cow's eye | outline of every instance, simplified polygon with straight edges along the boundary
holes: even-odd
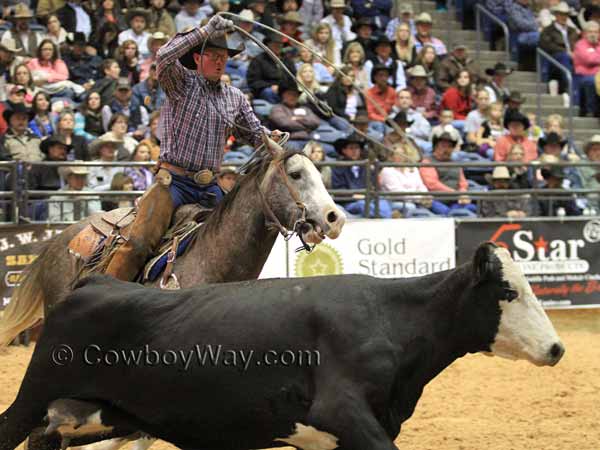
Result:
[[[296,172],[292,172],[290,173],[290,177],[295,180],[299,180],[301,177],[301,173],[297,171]]]
[[[506,299],[506,300],[511,301],[517,298],[518,298],[518,293],[516,290],[512,289],[505,289],[504,291],[504,295]]]

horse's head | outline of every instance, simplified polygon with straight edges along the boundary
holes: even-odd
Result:
[[[345,213],[338,208],[324,186],[320,173],[310,159],[304,154],[300,152],[283,151],[279,146],[270,142],[270,152],[273,156],[260,187],[266,202],[281,225],[288,229],[297,231],[305,242],[316,244],[320,243],[326,236],[334,240],[339,236],[346,219]]]

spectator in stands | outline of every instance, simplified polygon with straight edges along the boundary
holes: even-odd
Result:
[[[134,190],[133,181],[130,177],[123,172],[120,171],[115,173],[111,181],[109,189],[111,191],[126,191],[130,192]],[[133,197],[125,196],[112,196],[104,198],[101,203],[103,210],[108,211],[118,208],[129,207],[133,205]]]
[[[540,28],[543,29],[549,26],[553,23],[555,19],[555,14],[550,10],[560,4],[560,0],[545,0],[543,8],[539,9],[537,18]],[[573,21],[569,18],[567,22],[569,27],[577,28]],[[579,1],[572,2],[570,3],[575,3],[579,4]],[[571,11],[569,11],[569,15],[572,15]]]
[[[327,90],[327,87],[323,86],[317,81],[315,73],[312,64],[302,64],[298,69],[296,76],[296,80],[301,83],[306,87],[309,92],[316,96],[319,96]],[[311,105],[312,104],[308,97],[307,92],[302,92],[299,99],[299,103],[304,105],[305,104]]]
[[[132,179],[134,190],[144,191],[151,186],[154,177],[152,171],[147,167],[142,166],[140,167],[129,167],[125,169],[125,174],[129,176]],[[149,162],[151,157],[151,152],[149,142],[141,141],[136,147],[131,157],[131,161],[138,162]]]
[[[408,25],[410,33],[412,36],[416,35],[416,28],[413,16],[414,13],[412,4],[403,2],[396,2],[395,14],[396,16],[389,21],[385,32],[386,36],[391,40],[395,39],[397,35],[397,30],[399,26],[404,24]]]
[[[354,166],[334,167],[332,170],[332,189],[366,189],[366,166],[362,165],[360,166],[356,165]],[[361,153],[364,149],[364,140],[354,132],[350,137],[338,139],[334,144],[336,150],[339,156],[341,161],[358,161],[361,157]],[[354,194],[351,200],[337,202],[348,212],[353,215],[360,216],[364,214],[365,206],[364,195],[360,194]],[[386,218],[391,218],[391,205],[386,199],[379,199],[379,212],[381,217]],[[374,201],[370,205],[369,216],[374,216]]]
[[[321,144],[315,141],[310,141],[304,148],[303,150],[309,157],[313,163],[323,162],[325,158],[325,155],[323,147]],[[329,166],[317,166],[317,170],[320,172],[323,183],[326,188],[331,188],[332,178],[332,168]]]
[[[540,37],[539,44],[540,48],[548,53],[564,66],[571,72],[573,68],[572,57],[573,51],[576,42],[579,36],[579,31],[574,27],[568,26],[569,12],[569,7],[565,2],[561,2],[557,5],[552,7],[551,10],[555,17],[555,21],[549,26],[543,29]],[[560,92],[565,93],[568,82],[562,72],[551,66],[549,69],[549,75],[551,79],[560,79]]]
[[[454,85],[450,87],[444,92],[440,105],[440,109],[449,109],[453,111],[455,120],[452,125],[462,132],[464,128],[464,122],[468,114],[471,110],[473,106],[472,96],[473,88],[469,71],[462,69],[459,73]]]
[[[384,134],[381,130],[383,128],[379,126],[379,122],[374,122],[378,125],[374,129],[370,127],[371,122],[369,119],[368,112],[364,109],[359,108],[354,118],[351,122],[352,126],[362,133],[367,135],[376,141],[380,142],[383,140]],[[368,141],[367,148],[371,147],[373,143]],[[386,127],[383,127],[384,132]]]
[[[64,6],[57,10],[56,14],[66,31],[70,33],[81,32],[85,34],[86,38],[90,37],[92,30],[92,24],[90,16],[82,5],[82,0],[70,0],[65,2]]]
[[[101,204],[98,197],[94,195],[73,197],[64,195],[58,195],[50,197],[49,208],[49,220],[55,222],[74,222],[79,220],[101,210]],[[87,167],[79,166],[68,166],[66,167],[60,167],[59,172],[65,184],[59,191],[83,191],[87,186],[87,182],[89,171]]]
[[[433,88],[437,90],[435,82],[435,75],[439,68],[439,61],[436,54],[435,49],[432,45],[425,44],[418,53],[416,63],[417,65],[421,65],[425,70],[427,74],[427,80],[428,86]]]
[[[378,29],[386,30],[385,29],[390,18],[390,12],[392,8],[392,0],[376,0],[372,1],[356,0],[351,0],[351,5],[353,12],[354,18],[363,17],[368,17],[373,19]]]
[[[345,0],[332,0],[330,4],[330,11],[332,12],[321,21],[330,25],[333,38],[338,48],[342,49],[345,43],[352,41],[358,36],[351,30],[352,26],[352,20],[344,14],[345,8],[346,10]]]
[[[477,134],[482,125],[488,118],[490,102],[489,95],[485,89],[482,89],[477,92],[475,99],[476,107],[477,108],[468,113],[465,122],[464,131],[466,135],[466,142],[477,145]]]
[[[600,193],[600,166],[580,166],[579,170],[582,180],[582,189],[595,190]],[[590,162],[600,162],[600,135],[596,134],[586,144],[584,147],[584,151],[587,157]],[[600,210],[599,194],[597,192],[593,194],[588,194],[588,206],[592,211],[592,215],[596,215]]]
[[[33,112],[23,104],[19,102],[3,112],[3,116],[9,128],[6,134],[0,137],[0,160],[20,160],[28,162],[42,161],[43,155],[40,150],[40,139],[31,132],[28,127],[28,123],[33,117]]]
[[[148,39],[148,47],[150,51],[150,55],[142,60],[140,64],[140,80],[143,81],[147,79],[149,75],[150,69],[152,65],[156,64],[156,55],[159,49],[169,40],[168,36],[163,33],[159,31],[155,31]],[[245,77],[245,71],[244,73],[244,79]]]
[[[67,38],[67,31],[63,28],[61,23],[56,14],[49,15],[46,23],[47,29],[47,33],[45,37],[53,41],[56,46],[60,48],[60,46],[66,42]]]
[[[141,70],[139,65],[140,61],[138,47],[134,40],[125,40],[119,47],[117,51],[116,58],[121,70],[120,73],[120,77],[126,77],[131,85],[139,84]]]
[[[546,117],[544,124],[544,129],[542,133],[546,135],[553,132],[564,138],[565,134],[564,125],[564,121],[563,117],[559,114],[551,114]],[[566,139],[563,139],[565,143],[562,149],[561,154],[566,155],[571,150]]]
[[[165,36],[174,36],[177,30],[174,19],[165,8],[165,0],[150,0],[150,8],[147,27],[147,31],[152,34],[161,33]]]
[[[10,107],[16,103],[23,103],[28,107],[32,106],[33,96],[30,97],[29,93],[25,86],[18,84],[13,85],[9,85],[8,97],[6,102],[6,106]],[[39,92],[39,90],[35,90],[34,92]]]
[[[318,61],[310,51],[304,48],[299,48],[298,52],[299,56],[299,60],[296,64],[296,69],[298,69],[301,65],[306,64],[311,64],[315,73],[316,80],[322,84],[329,85],[334,82],[334,78],[325,66],[319,61]],[[246,50],[248,47],[248,40],[246,43]],[[253,58],[249,58],[250,60]]]
[[[408,89],[411,93],[413,106],[419,112],[427,119],[431,122],[436,122],[438,118],[438,106],[436,102],[436,94],[434,90],[427,85],[427,73],[422,65],[418,65],[408,69],[409,81],[409,85]]]
[[[97,166],[90,168],[89,185],[91,189],[98,191],[103,191],[110,190],[110,185],[114,175],[122,170],[121,168],[112,166]],[[90,144],[90,153],[93,160],[104,162],[112,162],[116,161],[117,148],[119,144],[119,142],[106,138],[101,137]]]
[[[481,125],[477,133],[475,142],[479,149],[479,154],[491,160],[494,155],[494,149],[499,138],[506,133],[503,124],[503,105],[499,102],[495,102],[490,105],[489,109],[489,113],[486,120]]]
[[[34,97],[32,104],[32,111],[34,115],[32,119],[29,123],[29,128],[35,135],[41,139],[43,139],[53,134],[53,126],[50,114],[50,99],[49,95],[43,92],[38,92]]]
[[[8,48],[15,48],[20,50],[15,53],[19,56],[30,58],[34,56],[42,39],[42,34],[29,29],[29,24],[34,15],[25,3],[19,3],[14,7],[13,14],[9,17],[13,24],[12,28],[4,32],[0,41],[2,45]]]
[[[146,132],[144,141],[148,143],[150,147],[151,151],[151,161],[158,161],[159,157],[160,147],[160,140],[157,136],[158,127],[160,119],[160,111],[155,111],[150,115],[149,122],[149,126]]]
[[[407,147],[414,147],[418,153],[418,145],[412,136],[410,128],[414,122],[408,119],[406,111],[399,111],[393,118],[393,122],[398,126],[392,128],[392,131],[386,134],[383,143],[388,149],[394,147],[399,144],[401,144]],[[388,151],[384,157],[385,160],[389,159]]]
[[[411,66],[416,62],[417,56],[417,49],[415,43],[414,37],[411,32],[409,24],[403,23],[396,28],[396,34],[394,37],[394,50],[398,61],[402,64],[405,69]]]
[[[97,36],[92,42],[93,42],[99,56],[104,59],[108,58],[113,59],[119,45],[118,41],[118,37],[120,29],[117,24],[108,22],[98,29]]]
[[[158,110],[162,105],[167,97],[158,82],[157,75],[156,66],[152,65],[149,73],[149,77],[146,80],[139,83],[133,87],[131,103],[135,106],[141,106],[146,109],[148,113]]]
[[[532,188],[533,173],[533,169],[526,166],[511,166],[509,169],[511,177],[511,187],[514,189],[528,189]],[[525,151],[520,144],[515,144],[510,149],[507,155],[506,162],[524,162]]]
[[[366,107],[366,101],[363,94],[359,90],[354,87],[354,73],[351,67],[345,65],[341,70],[341,74],[338,74],[334,83],[328,90],[325,95],[325,100],[332,109],[335,115],[340,117],[332,117],[328,122],[335,128],[342,131],[348,131],[350,127],[349,121],[354,119],[359,109]]]
[[[132,92],[131,87],[127,78],[119,78],[112,101],[102,107],[102,117],[104,129],[109,129],[109,123],[114,113],[121,113],[128,117],[128,132],[133,133],[134,137],[143,137],[143,128],[148,122],[148,110],[136,102],[132,102]]]
[[[583,36],[575,45],[573,53],[573,59],[575,78],[575,85],[574,90],[579,90],[580,94],[579,100],[580,114],[585,117],[593,117],[598,115],[598,97],[595,85],[595,76],[600,70],[600,44],[599,40],[600,26],[597,21],[588,21],[585,26]]]
[[[442,60],[436,74],[436,86],[443,91],[447,90],[449,87],[455,83],[461,71],[465,70],[469,72],[471,83],[477,84],[479,75],[478,76],[479,70],[478,65],[473,58],[469,57],[467,47],[463,44],[458,43],[454,44],[452,53]]]
[[[206,13],[200,8],[201,0],[184,0],[182,9],[179,12],[175,17],[176,32],[181,32],[191,27],[194,28],[200,24],[206,17]]]
[[[379,66],[383,65],[389,68],[390,74],[388,81],[389,85],[398,90],[404,89],[406,86],[406,80],[403,65],[394,56],[392,43],[386,36],[382,36],[374,42],[374,51],[377,58],[365,61],[365,69],[369,75],[375,65],[380,65]],[[372,87],[374,83],[370,83],[368,87]]]
[[[511,93],[509,88],[505,84],[506,78],[512,73],[512,69],[507,68],[505,64],[501,63],[496,63],[495,67],[486,69],[485,72],[489,77],[484,87],[488,92],[490,96],[490,103],[500,102],[504,103],[507,102]]]
[[[497,139],[494,149],[494,161],[505,161],[507,156],[508,150],[514,145],[518,143],[522,146],[525,152],[524,158],[524,162],[529,162],[535,160],[538,156],[537,147],[535,143],[527,138],[527,131],[530,126],[530,121],[526,116],[519,112],[514,111],[504,117],[504,127],[509,130],[507,134]]]
[[[10,80],[14,81],[14,73],[17,67],[23,63],[23,58],[16,55],[20,49],[15,46],[14,40],[9,39],[0,41],[0,101],[6,101],[6,91],[7,87],[6,85]]]
[[[281,69],[273,63],[270,56],[266,55],[266,53],[262,53],[253,60],[248,67],[247,82],[254,96],[265,100],[273,104],[280,102],[280,97],[278,93],[278,87],[283,78],[283,73]],[[281,57],[282,41],[280,35],[269,35],[262,41],[277,57]],[[289,61],[284,59],[284,63],[292,73],[295,73],[295,68]]]
[[[568,195],[568,191],[563,187],[563,183],[566,177],[566,174],[563,168],[558,166],[551,166],[542,169],[542,175],[546,183],[542,189],[565,190],[565,194],[561,195],[560,198],[556,198],[556,195],[551,195],[547,197],[542,197],[539,201],[539,216],[580,216],[581,212],[572,196]]]
[[[439,39],[432,36],[431,33],[433,21],[429,13],[423,12],[415,19],[417,32],[416,37],[416,46],[419,51],[425,44],[429,44],[434,47],[436,55],[440,57],[447,55],[447,50],[445,44]]]
[[[526,115],[530,122],[530,127],[528,133],[528,138],[534,142],[537,143],[539,139],[543,136],[544,133],[541,127],[537,123],[537,115],[533,112],[528,112]]]
[[[122,30],[126,29],[127,24],[121,12],[119,5],[117,4],[118,0],[103,0],[96,12],[92,26],[93,28],[92,41],[96,39],[98,31],[101,28],[107,23],[112,23]]]
[[[425,185],[430,192],[467,192],[468,184],[461,167],[420,167],[420,173]],[[442,163],[451,161],[453,151],[457,144],[455,137],[448,133],[443,133],[433,138],[433,151],[431,157],[422,159],[424,163]],[[474,216],[476,208],[468,196],[464,195],[459,197],[457,201],[445,203],[439,202],[439,205],[433,205],[433,213],[441,215],[449,215]]]
[[[286,81],[279,86],[279,92],[282,97],[282,103],[274,106],[271,111],[269,118],[270,122],[278,129],[285,132],[290,132],[290,139],[287,144],[288,147],[298,150],[302,149],[310,139],[310,133],[320,126],[321,121],[308,107],[299,105],[298,100],[300,95],[300,91],[293,80]]]
[[[563,148],[567,148],[568,144],[567,140],[565,139],[559,134],[555,132],[551,132],[539,139],[539,145],[542,151],[540,157],[540,159],[546,155],[550,155],[564,161],[572,161],[567,152],[563,153]],[[576,167],[568,167],[564,169],[569,188],[581,188],[582,184],[581,177]],[[575,160],[578,161],[579,157],[575,155]]]
[[[383,65],[375,65],[371,72],[371,80],[374,86],[367,90],[365,94],[370,123],[371,127],[383,134],[385,128],[383,123],[391,112],[396,100],[396,93],[393,87],[388,84],[388,80],[391,72],[389,68]]]
[[[243,51],[229,58],[226,65],[226,71],[230,74],[239,77],[242,81],[242,86],[245,86],[246,82],[247,72],[250,61],[263,52],[263,49],[254,41],[233,33],[232,38],[232,44],[235,48],[237,42],[244,41],[244,47]],[[254,25],[252,22],[254,18],[252,11],[247,8],[239,13],[240,19],[238,26],[251,35],[259,41],[263,40],[266,35],[254,29]],[[298,51],[303,54],[306,61],[312,64],[313,54],[302,48]],[[320,69],[324,71],[328,77],[330,73],[321,65]]]
[[[326,23],[322,22],[314,27],[312,38],[306,41],[306,45],[314,51],[321,57],[327,60],[337,66],[341,63],[341,47],[338,47],[332,35],[331,26]],[[329,66],[325,63],[328,68]]]
[[[128,40],[133,40],[137,45],[140,56],[146,58],[150,53],[147,45],[150,34],[146,30],[149,15],[146,9],[138,8],[133,8],[128,10],[126,18],[130,27],[118,34],[118,44],[121,45]]]
[[[506,108],[504,114],[505,118],[510,115],[520,111],[522,105],[525,101],[525,99],[519,91],[513,90],[510,95],[506,103]]]
[[[286,36],[283,37],[283,44],[284,52],[288,50],[295,48],[294,44],[292,42],[289,38],[291,38],[301,42],[302,41],[300,28],[303,24],[302,19],[297,11],[289,11],[282,16],[279,20],[280,24],[280,32],[284,33]]]
[[[63,138],[67,144],[71,146],[72,149],[67,159],[89,160],[90,158],[87,141],[83,136],[76,135],[74,132],[75,122],[74,112],[68,109],[62,111],[59,115],[56,124],[56,129],[54,134]]]
[[[425,152],[431,152],[431,144],[429,140],[431,133],[431,125],[420,112],[413,108],[412,94],[408,89],[404,89],[397,93],[396,102],[391,112],[390,116],[394,117],[400,112],[405,112],[408,121],[412,122],[410,129],[410,135],[418,145],[421,150]]]
[[[93,90],[101,95],[101,100],[103,104],[107,104],[112,99],[117,83],[121,69],[117,61],[109,58],[104,60],[101,66],[101,70],[103,74],[103,77],[93,84]]]
[[[506,197],[484,199],[481,203],[481,215],[484,217],[507,217],[513,219],[518,219],[530,216],[530,211],[529,198],[525,196],[512,197],[508,196]],[[511,182],[512,178],[508,168],[504,166],[498,166],[494,168],[490,178],[489,173],[486,178],[491,186],[491,190],[508,190],[512,188]]]
[[[515,0],[507,3],[506,7],[509,27],[511,32],[516,36],[516,45],[517,55],[513,50],[513,59],[518,60],[521,66],[523,61],[519,55],[529,54],[534,52],[539,43],[540,35],[535,15],[530,6],[530,0]]]
[[[62,185],[58,166],[51,166],[33,165],[28,174],[28,188],[34,190],[56,190],[60,189]],[[45,161],[63,162],[67,160],[67,155],[72,147],[66,143],[62,137],[51,136],[40,143],[40,148],[45,157]]]
[[[366,54],[361,44],[357,42],[354,42],[349,44],[345,52],[343,61],[345,65],[352,67],[355,81],[357,82],[362,89],[366,89],[369,84],[369,74],[365,67],[365,60]]]
[[[273,17],[266,11],[266,0],[249,0],[246,5],[253,13],[255,17],[255,20],[267,26],[274,27]],[[318,21],[314,22],[306,22],[311,24],[313,23],[317,23]],[[322,3],[320,1],[316,3]]]
[[[88,44],[84,34],[80,32],[75,32],[71,38],[67,38],[67,44],[63,56],[64,62],[69,69],[69,79],[73,82],[82,86],[87,90],[91,89],[94,84],[100,77],[102,59],[96,55],[92,55],[87,52],[86,48]]]
[[[120,142],[117,154],[117,160],[129,160],[138,143],[138,141],[127,133],[129,117],[122,113],[116,113],[112,115],[108,124],[108,131],[99,137],[99,139],[106,139]]]
[[[359,17],[356,21],[351,30],[356,33],[356,37],[354,40],[346,42],[342,51],[344,55],[348,54],[348,46],[355,44],[360,43],[365,59],[375,59],[375,54],[372,49],[375,39],[374,35],[376,28],[373,19],[366,17]],[[344,56],[344,63],[347,65],[346,56]]]
[[[451,124],[454,122],[454,113],[450,110],[443,110],[440,115],[440,123],[431,129],[431,139],[432,139],[443,134],[448,134],[456,141],[456,145],[452,154],[452,160],[457,161],[479,160],[475,157],[470,157],[471,155],[459,149],[463,148],[463,141],[461,133]],[[428,153],[432,153],[429,150]]]
[[[100,95],[99,93],[92,91],[86,97],[79,107],[79,111],[75,115],[75,123],[74,134],[82,136],[87,140],[92,141],[102,134],[104,131],[102,124],[102,107]]]

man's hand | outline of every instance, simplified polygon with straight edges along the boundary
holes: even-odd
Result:
[[[219,15],[214,15],[210,20],[206,26],[210,34],[210,37],[217,37],[222,36],[228,31],[232,30],[234,25],[233,21],[225,19]]]

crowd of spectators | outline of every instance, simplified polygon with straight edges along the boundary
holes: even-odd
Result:
[[[37,220],[75,220],[99,209],[120,206],[123,202],[92,195],[97,191],[142,191],[152,183],[153,173],[145,168],[35,166],[38,161],[157,161],[160,151],[160,109],[165,99],[156,71],[157,51],[175,34],[203,24],[216,12],[231,11],[243,17],[238,24],[277,55],[295,78],[291,78],[254,42],[246,40],[244,52],[229,60],[222,82],[242,88],[266,126],[290,133],[289,147],[305,151],[314,161],[359,160],[375,155],[381,162],[433,162],[540,161],[540,169],[497,166],[496,170],[430,167],[412,168],[386,167],[371,180],[386,192],[456,192],[455,198],[435,199],[429,195],[409,196],[400,201],[381,199],[369,212],[383,217],[442,216],[517,216],[591,213],[597,206],[593,200],[568,201],[565,205],[522,199],[514,202],[486,201],[477,206],[468,194],[472,191],[540,187],[559,189],[599,187],[595,168],[580,169],[543,166],[556,161],[580,158],[567,142],[562,117],[554,114],[538,126],[535,115],[519,111],[526,97],[506,86],[513,69],[504,62],[481,68],[468,47],[457,41],[450,45],[435,35],[432,14],[414,12],[412,4],[397,0],[92,0],[35,0],[16,2],[9,0],[2,5],[0,35],[0,160],[19,160],[30,163],[21,181],[29,190],[56,190],[56,204],[32,197],[31,217]],[[528,61],[527,54],[538,45],[572,70],[582,95],[568,101],[581,101],[583,116],[598,116],[597,75],[600,68],[600,5],[549,0],[535,8],[526,0],[485,0],[484,4],[508,23],[513,34],[512,50],[519,61]],[[335,189],[365,189],[367,182],[366,165],[320,168],[326,186]],[[224,164],[245,161],[253,150],[234,131],[225,150]],[[363,194],[339,201],[351,215],[363,215],[366,206]],[[583,149],[590,160],[600,160],[600,136],[595,136]],[[551,91],[565,93],[565,80],[547,68]],[[91,195],[69,199],[57,191],[88,189]],[[312,94],[330,106],[335,116],[328,116],[310,100]],[[226,186],[235,175],[227,167],[218,177]],[[285,36],[268,32],[250,21],[278,28]],[[289,38],[303,42],[317,54],[298,47]],[[12,185],[3,176],[4,190]],[[368,141],[353,128],[370,137]]]

